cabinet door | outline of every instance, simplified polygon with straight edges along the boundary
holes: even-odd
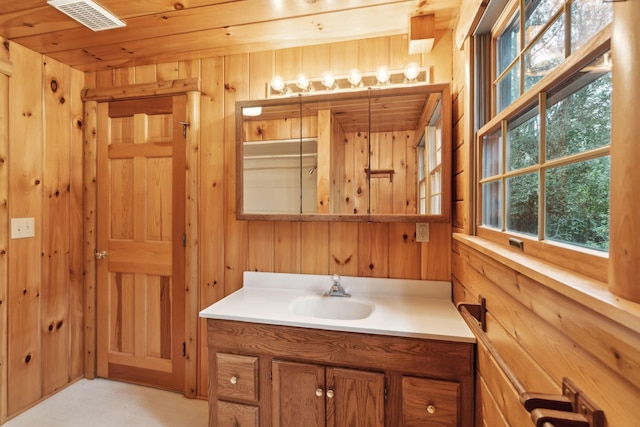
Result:
[[[384,427],[384,374],[349,369],[326,367],[327,393],[327,427],[348,427],[352,426],[365,427]]]
[[[272,381],[273,389],[272,402],[273,406],[272,421],[272,427],[325,427],[325,412],[324,367],[311,364],[306,364],[278,361],[274,361],[272,367]]]
[[[460,385],[456,382],[444,381],[411,377],[403,377],[402,383],[404,427],[457,427],[460,397]]]

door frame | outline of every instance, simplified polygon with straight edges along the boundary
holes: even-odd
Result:
[[[98,103],[122,100],[149,98],[164,96],[186,95],[187,101],[186,107],[185,142],[186,155],[185,224],[186,241],[185,256],[185,374],[184,396],[195,399],[197,393],[198,331],[199,248],[198,243],[198,186],[199,164],[201,79],[197,78],[185,79],[98,89],[83,89],[82,94],[85,120],[84,133],[83,173],[84,191],[84,299],[84,358],[85,378],[94,379],[97,374],[97,266],[95,255],[97,248],[97,181]]]

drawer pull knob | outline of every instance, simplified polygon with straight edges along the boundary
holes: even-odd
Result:
[[[237,385],[238,380],[239,379],[235,376],[232,376],[230,379],[230,383],[235,385],[236,383]]]
[[[316,396],[321,397],[323,396],[323,390],[319,388],[315,391]]]
[[[332,390],[328,390],[327,393],[327,397],[329,398],[333,398],[334,396],[334,391]]]
[[[433,405],[428,405],[426,409],[429,414],[435,414],[436,410],[436,407]]]

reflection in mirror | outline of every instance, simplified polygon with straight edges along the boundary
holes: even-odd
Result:
[[[419,214],[431,214],[436,215],[442,213],[442,132],[441,99],[436,99],[435,102],[434,112],[431,116],[418,145],[418,172]]]
[[[449,221],[450,174],[450,99],[447,85],[413,85],[399,88],[374,88],[344,93],[321,93],[256,101],[237,102],[238,172],[238,219],[400,221]]]
[[[317,138],[304,138],[300,140],[244,141],[243,154],[244,210],[250,212],[277,213],[300,213],[300,204],[302,199],[302,212],[316,212],[315,202],[317,186],[314,174],[317,168]]]

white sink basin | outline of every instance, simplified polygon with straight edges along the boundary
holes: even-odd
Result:
[[[289,311],[295,314],[303,316],[327,319],[344,320],[357,320],[366,318],[373,312],[373,306],[369,304],[352,300],[350,298],[321,296],[307,296],[294,299],[289,306]]]

